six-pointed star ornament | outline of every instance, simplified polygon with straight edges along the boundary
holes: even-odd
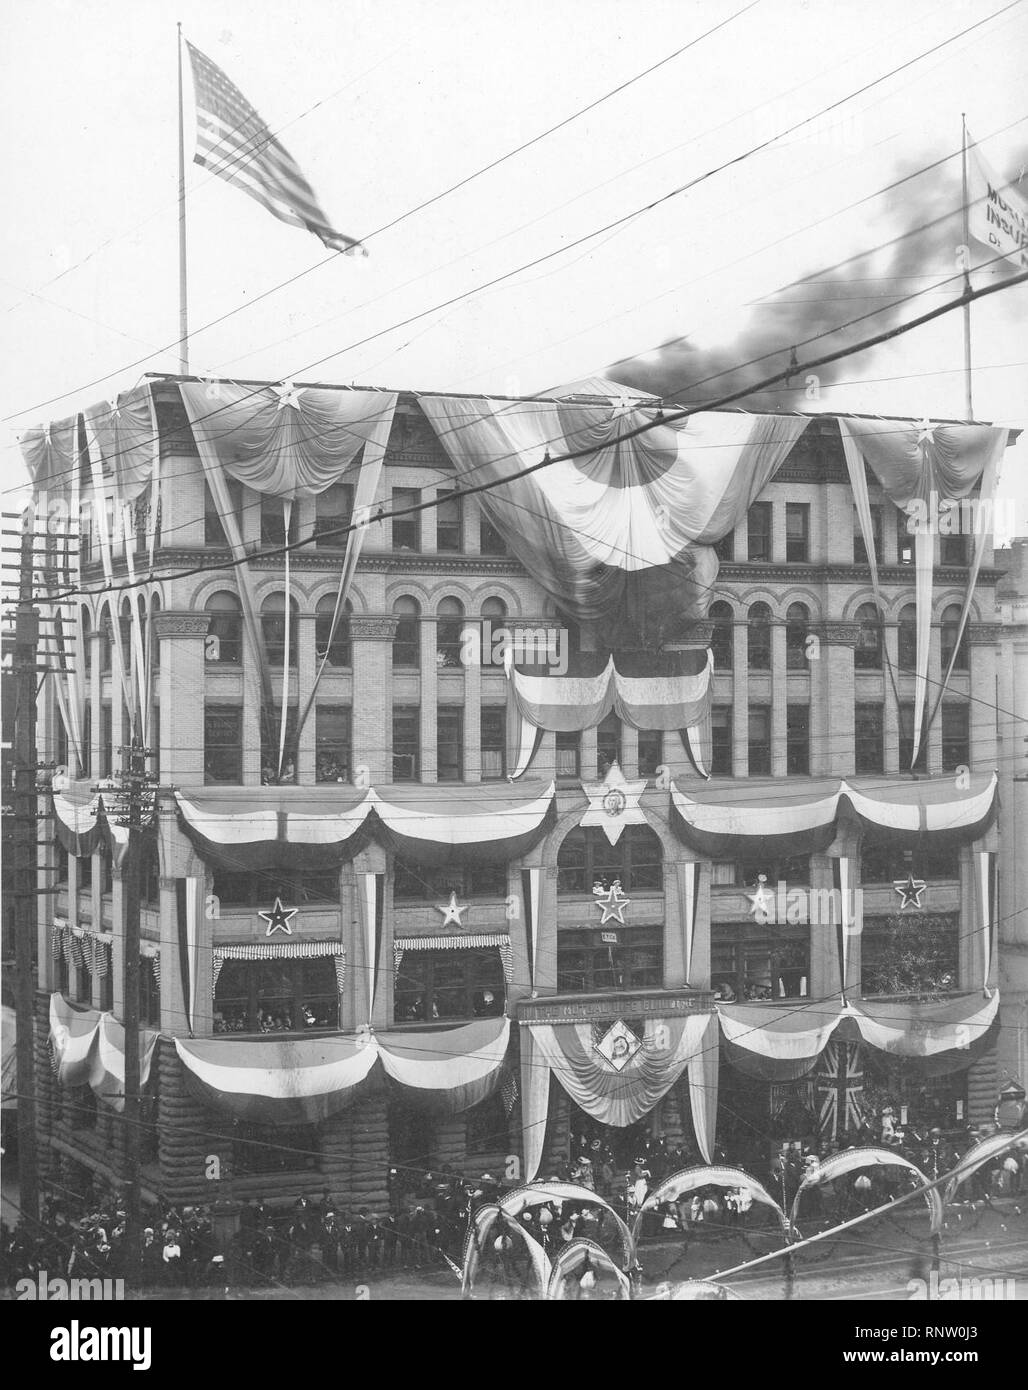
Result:
[[[284,909],[280,898],[276,896],[273,911],[261,911],[257,914],[267,922],[266,936],[270,936],[275,932],[280,930],[287,934],[292,934],[291,920],[298,914],[298,908]]]
[[[613,762],[601,783],[582,783],[583,790],[589,800],[589,807],[579,823],[582,827],[599,826],[612,845],[616,844],[626,826],[646,824],[646,817],[640,806],[640,798],[647,785],[647,779],[629,782],[625,778],[618,763]]]
[[[443,926],[454,924],[458,929],[463,930],[462,914],[468,910],[468,904],[458,904],[456,892],[451,892],[448,904],[436,904],[436,909],[443,913]]]
[[[620,880],[616,880],[607,891],[594,886],[595,901],[602,913],[601,926],[609,920],[614,920],[625,926],[624,911],[630,904],[630,900],[623,893]]]
[[[901,896],[901,911],[912,905],[916,908],[921,908],[921,895],[926,891],[927,885],[925,880],[913,878],[912,872],[908,872],[906,880],[897,880],[893,882],[894,890]]]

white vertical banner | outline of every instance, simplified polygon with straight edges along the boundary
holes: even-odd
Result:
[[[985,160],[969,136],[967,155],[968,193],[968,229],[971,236],[989,251],[990,258],[1003,257],[1019,270],[1028,269],[1028,195],[1023,168],[1017,180],[1007,180],[998,175]]]
[[[915,549],[916,660],[914,695],[914,722],[912,767],[916,765],[928,729],[924,720],[930,651],[935,537],[927,528],[920,527],[914,535]]]
[[[282,662],[282,680],[280,725],[277,776],[281,778],[283,767],[287,727],[291,639],[291,579],[289,542],[291,517],[293,504],[291,499],[283,498],[282,502],[285,538],[287,547],[284,554],[284,585],[285,589],[284,618],[284,648]]]
[[[995,921],[997,898],[997,856],[994,852],[982,851],[976,853],[976,892],[983,975],[983,989],[987,994],[992,967],[992,941]]]

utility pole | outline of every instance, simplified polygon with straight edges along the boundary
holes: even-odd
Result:
[[[40,618],[32,603],[35,556],[35,533],[32,509],[25,514],[21,543],[20,570],[13,664],[15,687],[14,847],[15,864],[13,905],[16,987],[16,1070],[18,1097],[18,1139],[19,1197],[23,1219],[33,1228],[39,1220],[39,1196],[36,1139],[35,1072],[34,1068],[35,1010],[34,946],[37,932],[37,815],[38,809],[36,727],[37,711],[37,656]]]

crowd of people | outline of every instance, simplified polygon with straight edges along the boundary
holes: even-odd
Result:
[[[486,1173],[477,1180],[411,1172],[389,1169],[387,1210],[353,1209],[330,1194],[272,1203],[260,1196],[244,1204],[231,1238],[216,1230],[215,1211],[203,1205],[146,1207],[143,1218],[140,1277],[144,1289],[297,1285],[359,1279],[406,1271],[460,1269],[467,1234],[478,1206],[498,1201],[511,1186]],[[127,1270],[125,1195],[116,1188],[94,1189],[81,1199],[64,1192],[47,1196],[37,1228],[21,1223],[0,1233],[4,1285],[42,1272],[72,1278],[122,1278]],[[780,1141],[761,1152],[714,1152],[714,1163],[741,1167],[760,1181],[788,1213],[804,1179],[818,1176],[823,1163],[835,1153],[867,1143],[886,1144],[932,1179],[949,1172],[961,1154],[987,1134],[974,1127],[959,1135],[895,1127],[883,1135],[858,1132],[830,1142]],[[580,1185],[608,1201],[630,1224],[663,1179],[704,1162],[692,1145],[657,1134],[638,1136],[627,1155],[614,1147],[625,1135],[596,1127],[573,1136],[568,1157],[543,1177]],[[751,1188],[710,1184],[644,1214],[642,1238],[686,1239],[756,1226]],[[917,1177],[899,1166],[860,1167],[833,1183],[809,1183],[802,1199],[802,1217],[842,1219],[908,1191]],[[600,1206],[557,1196],[552,1201],[526,1209],[517,1219],[552,1257],[570,1242],[585,1237],[617,1254],[618,1231]],[[1001,1197],[1014,1198],[1014,1211],[1028,1210],[1019,1200],[1028,1188],[1028,1152],[1022,1148],[1001,1154],[974,1174],[961,1190],[961,1199],[984,1209]],[[509,1222],[501,1222],[493,1255],[502,1261],[510,1247]],[[764,1206],[762,1221],[775,1220]]]

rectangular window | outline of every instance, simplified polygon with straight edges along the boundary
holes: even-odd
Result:
[[[261,721],[261,785],[295,784],[297,780],[297,743],[296,728],[298,711],[295,705],[287,708],[284,744],[281,732],[281,709],[277,707],[264,711]],[[280,743],[282,748],[280,761]]]
[[[483,513],[480,517],[480,537],[479,548],[481,554],[498,557],[507,555],[508,551],[502,535],[486,517]]]
[[[439,552],[460,553],[463,549],[462,500],[455,491],[440,489],[437,494],[436,522],[437,534],[436,547]]]
[[[156,1027],[160,1027],[160,992],[152,956],[139,956],[139,1009],[141,1022]]]
[[[749,561],[770,562],[772,557],[772,504],[768,502],[757,502],[752,504],[747,514],[747,557]]]
[[[724,1002],[741,1001],[755,1002],[808,997],[810,985],[810,928],[784,929],[777,925],[770,927],[757,924],[711,923],[711,985],[716,997]]]
[[[870,506],[873,542],[878,565],[882,564],[882,507],[878,505]],[[854,508],[853,564],[864,565],[869,564],[869,558],[860,528],[859,520]]]
[[[805,705],[787,705],[787,774],[792,775],[808,775],[810,770],[810,752],[809,707]]]
[[[963,567],[967,566],[967,543],[965,534],[940,535],[940,563],[946,566]]]
[[[941,712],[942,758],[943,771],[950,772],[961,766],[970,766],[969,712],[967,704],[944,703]]]
[[[734,536],[734,531],[730,531],[714,544],[714,549],[715,553],[720,561],[725,562],[730,562],[734,560],[735,553]]]
[[[206,544],[223,546],[228,544],[228,540],[219,509],[208,484],[205,482],[205,501],[204,524]],[[228,501],[237,526],[239,526],[242,512],[242,484],[233,479],[226,479],[225,483],[227,487]]]
[[[508,878],[506,862],[482,858],[464,866],[431,867],[396,856],[394,867],[394,897],[398,900],[428,902],[445,901],[452,892],[460,899],[486,899],[497,901],[506,898],[508,890]]]
[[[242,783],[243,754],[242,741],[242,710],[238,706],[208,705],[204,709],[204,774],[206,784],[229,784],[238,785]]]
[[[214,1002],[214,1032],[297,1032],[338,1026],[338,986],[333,957],[327,955],[304,959],[279,959],[268,961],[225,960],[218,978]]]
[[[663,942],[661,929],[652,927],[626,927],[619,925],[609,930],[562,930],[558,932],[557,955],[557,993],[590,993],[659,988],[663,981]]]
[[[581,735],[577,732],[557,732],[556,737],[556,775],[560,778],[577,778],[580,774],[580,761]]]
[[[865,839],[862,845],[860,874],[862,884],[892,884],[911,875],[932,882],[957,881],[959,877],[959,864],[951,849],[940,849],[933,846],[931,840],[914,851],[900,849],[891,841],[870,841]]]
[[[899,742],[899,771],[904,772],[911,770],[911,761],[913,757],[914,704],[900,704],[898,708]],[[923,739],[917,761],[912,770],[920,772],[927,772],[927,740]]]
[[[656,776],[659,768],[663,762],[663,733],[659,731],[640,731],[638,735],[638,758],[637,767],[639,776],[648,778]]]
[[[284,1173],[319,1172],[321,1164],[319,1127],[315,1125],[284,1126],[278,1125],[263,1126],[240,1121],[234,1124],[232,1131],[232,1171],[239,1176],[263,1176]]]
[[[884,772],[884,713],[882,704],[861,704],[855,706],[855,771],[859,774],[877,774]]]
[[[420,781],[420,710],[416,707],[394,707],[393,714],[392,747],[393,781],[400,782]]]
[[[352,519],[354,489],[350,484],[334,483],[316,496],[316,514],[314,526],[316,548],[345,547],[348,541],[347,529]]]
[[[810,557],[809,552],[809,522],[810,506],[804,503],[786,503],[786,562],[808,562]]]
[[[285,521],[285,511],[282,499],[276,496],[263,495],[260,504],[260,534],[262,546],[277,547],[290,543],[297,539],[298,507],[294,502],[290,515],[289,531],[287,536]]]
[[[397,1022],[497,1017],[503,1014],[506,987],[498,947],[486,947],[451,950],[408,950],[403,953],[396,976],[394,999],[394,1014]]]
[[[461,781],[463,777],[463,760],[464,726],[463,708],[442,707],[437,710],[437,776],[439,781]]]
[[[502,780],[507,776],[506,759],[506,707],[483,707],[481,711],[481,767],[483,780]]]
[[[351,774],[351,710],[349,706],[319,704],[316,708],[316,782],[349,782]]]
[[[771,711],[769,706],[751,706],[748,713],[748,738],[749,776],[771,776]]]
[[[914,565],[914,534],[907,528],[912,519],[904,510],[900,509],[896,515],[897,557],[897,563],[904,565]]]
[[[91,890],[92,884],[92,875],[93,859],[92,855],[87,854],[77,859],[78,869],[78,875],[77,882],[79,890]]]
[[[92,706],[88,702],[84,705],[82,738],[83,742],[82,751],[82,761],[81,773],[84,778],[92,775]]]
[[[421,547],[420,532],[420,512],[416,512],[405,515],[392,517],[392,550],[397,551],[419,552]],[[420,489],[393,488],[392,492],[391,509],[393,513],[419,504],[421,500]]]
[[[711,714],[711,775],[729,777],[733,776],[733,711],[731,706],[713,706]]]
[[[614,762],[621,764],[621,721],[615,714],[608,714],[597,727],[597,775],[602,779]]]
[[[936,998],[957,988],[958,976],[959,914],[931,914],[921,912],[866,919],[862,935],[862,992],[867,995],[911,996],[922,1000]]]

